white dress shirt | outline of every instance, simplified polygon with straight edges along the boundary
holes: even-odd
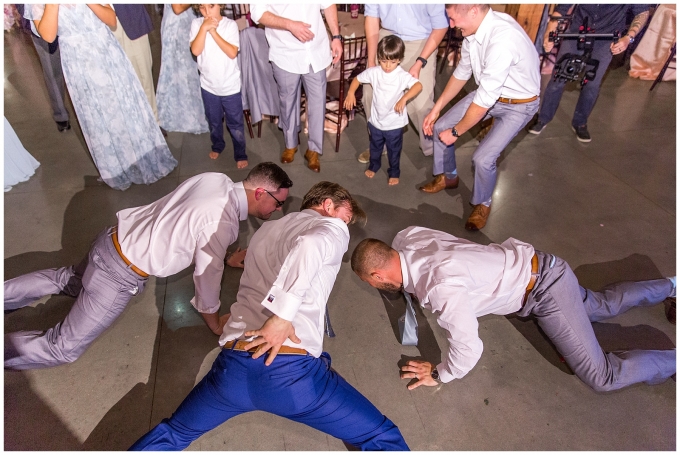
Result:
[[[507,14],[496,12],[490,9],[480,25],[476,33],[465,38],[462,47],[460,61],[453,74],[458,80],[468,80],[473,74],[478,87],[472,102],[482,107],[491,108],[500,97],[515,99],[524,99],[540,95],[540,65],[537,51],[527,34],[515,20]]]
[[[306,23],[311,25],[310,31],[314,34],[314,38],[309,42],[303,43],[287,30],[282,30],[266,27],[265,34],[270,47],[269,54],[269,60],[285,71],[295,74],[308,74],[310,64],[315,74],[331,65],[332,59],[328,35],[320,12],[333,4],[263,4],[253,3],[251,7],[251,19],[258,24],[264,12],[269,12],[277,16]]]
[[[416,294],[421,306],[437,314],[438,323],[447,333],[449,348],[446,360],[437,366],[441,381],[446,382],[465,376],[475,365],[483,352],[483,344],[478,335],[478,325],[477,318],[489,314],[506,315],[520,310],[531,273],[531,259],[535,253],[533,246],[509,237],[503,244],[482,245],[439,231],[413,226],[399,232],[391,245],[400,255],[404,291]]]
[[[266,222],[256,231],[250,242],[236,302],[231,306],[231,316],[224,328],[219,343],[223,346],[227,341],[242,338],[245,331],[260,329],[268,318],[273,314],[292,322],[296,334],[301,340],[300,345],[286,340],[283,345],[305,349],[315,357],[319,357],[323,349],[324,320],[326,304],[340,268],[343,255],[348,248],[349,230],[341,219],[324,216],[313,210],[290,213],[278,220]]]
[[[402,127],[408,124],[408,117],[406,108],[404,108],[401,114],[397,113],[394,108],[396,104],[404,94],[405,90],[410,88],[419,81],[398,65],[391,73],[386,73],[379,65],[365,70],[357,76],[358,82],[371,84],[373,91],[370,116],[368,121],[379,130],[386,131],[397,129]]]
[[[206,33],[204,50],[197,58],[198,68],[200,72],[200,84],[203,89],[217,96],[226,96],[235,94],[241,91],[241,74],[238,63],[237,58],[232,59],[221,49],[210,33]],[[228,43],[240,49],[239,32],[236,22],[226,17],[222,17],[216,29],[217,34]],[[193,43],[205,18],[201,17],[192,20],[189,41]]]
[[[219,297],[227,247],[238,238],[240,220],[245,220],[248,215],[247,197],[242,182],[235,183],[223,173],[203,173],[188,179],[166,196],[148,205],[118,211],[118,236],[122,252],[131,263],[150,275],[164,277],[175,274],[195,263],[194,279],[196,296],[190,302],[200,313],[216,313],[220,307]]]

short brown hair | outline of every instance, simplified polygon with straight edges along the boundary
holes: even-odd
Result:
[[[287,173],[276,164],[272,162],[263,162],[256,165],[248,174],[243,183],[250,189],[253,189],[258,187],[266,189],[270,191],[276,191],[282,188],[288,188],[292,187],[293,183],[288,176]]]
[[[196,16],[201,17],[203,16],[200,12],[199,7],[200,9],[200,4],[193,4],[192,3],[191,8]],[[220,12],[221,16],[226,16],[226,14],[227,4],[219,4],[220,8]]]
[[[338,206],[347,204],[352,212],[352,218],[349,224],[353,224],[358,221],[366,221],[366,214],[356,201],[346,189],[336,183],[326,181],[322,181],[314,185],[307,193],[304,197],[302,203],[301,210],[312,208],[322,205],[325,200],[330,198],[334,205]]]
[[[453,7],[455,11],[459,14],[464,14],[468,12],[472,7],[477,7],[482,12],[487,12],[490,8],[490,4],[446,4],[445,9]]]
[[[405,49],[405,45],[402,39],[395,35],[389,35],[382,38],[378,44],[377,55],[378,60],[396,60],[401,61],[404,59]]]
[[[351,257],[351,267],[354,272],[361,277],[367,276],[376,270],[383,269],[388,265],[392,255],[393,249],[383,241],[373,238],[366,238],[360,242],[354,250]]]

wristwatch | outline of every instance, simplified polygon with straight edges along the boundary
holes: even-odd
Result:
[[[334,35],[333,34],[332,39],[337,39],[341,41],[341,43],[343,39],[342,35]]]
[[[431,377],[436,381],[439,383],[441,383],[439,373],[436,367],[431,371]]]
[[[628,36],[630,41],[629,40],[629,44],[631,44],[635,41],[635,37],[630,35],[630,34],[627,33],[625,36]]]
[[[455,127],[454,126],[451,130],[453,136],[457,138],[459,137],[459,133],[457,131]]]
[[[424,58],[419,56],[416,60],[421,62],[423,68],[424,67],[427,65],[428,61]]]

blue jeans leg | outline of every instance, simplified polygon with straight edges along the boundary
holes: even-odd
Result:
[[[244,117],[241,91],[235,94],[221,97],[221,102],[225,117],[226,124],[231,136],[234,150],[234,161],[240,161],[247,160],[245,136],[244,131]]]
[[[396,129],[383,132],[386,142],[388,155],[389,167],[387,172],[389,178],[400,178],[400,158],[403,142],[403,128]]]
[[[611,42],[604,40],[595,40],[592,58],[599,61],[599,66],[596,73],[596,77],[585,85],[581,90],[572,120],[572,127],[587,125],[587,120],[593,109],[599,94],[600,87],[604,76],[613,57],[610,47]]]
[[[223,131],[223,120],[224,114],[221,102],[220,97],[209,92],[201,88],[201,92],[204,108],[210,131],[210,135],[212,146],[212,151],[220,153],[224,150],[225,146]]]
[[[386,141],[383,131],[377,128],[368,121],[369,137],[369,145],[370,157],[368,169],[373,172],[377,172],[381,167],[381,161],[382,151]]]

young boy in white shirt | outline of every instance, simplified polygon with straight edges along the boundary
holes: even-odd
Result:
[[[230,133],[234,149],[234,158],[239,169],[247,167],[248,163],[246,154],[240,72],[236,58],[239,50],[239,30],[235,22],[221,15],[223,5],[213,4],[192,5],[194,12],[199,13],[204,17],[194,19],[191,25],[190,36],[191,53],[196,56],[200,73],[201,92],[206,116],[209,124],[212,149],[209,155],[211,159],[217,159],[225,147],[222,122],[223,116]]]
[[[350,85],[344,106],[348,111],[356,105],[355,92],[361,83],[370,83],[373,89],[373,96],[368,125],[370,141],[370,159],[368,168],[364,175],[372,179],[381,166],[381,158],[383,147],[387,147],[389,165],[388,172],[388,185],[398,185],[400,173],[399,164],[403,140],[403,127],[408,124],[408,117],[405,108],[407,102],[418,94],[422,89],[422,84],[415,78],[399,66],[404,57],[405,45],[401,38],[394,35],[389,35],[380,40],[378,44],[377,54],[379,66],[368,68],[357,76]]]

